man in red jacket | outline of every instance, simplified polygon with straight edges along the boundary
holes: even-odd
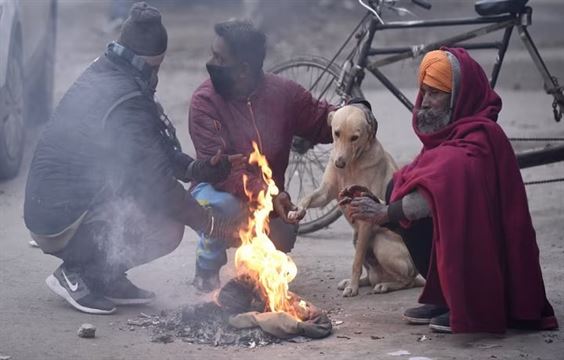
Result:
[[[189,129],[198,159],[208,159],[220,149],[226,154],[251,154],[252,142],[256,142],[268,161],[273,173],[273,179],[281,192],[274,200],[274,214],[270,226],[271,230],[270,237],[279,250],[289,252],[293,247],[297,232],[297,225],[290,222],[287,217],[288,211],[295,208],[284,188],[284,174],[288,164],[293,136],[300,136],[314,143],[331,143],[331,130],[326,118],[333,107],[323,101],[319,101],[298,84],[272,74],[264,74],[262,69],[265,56],[266,38],[264,34],[253,27],[251,23],[243,21],[229,21],[215,25],[216,37],[211,47],[212,56],[206,66],[211,78],[203,83],[192,96],[189,118]],[[256,193],[265,186],[259,170],[256,166],[249,166],[241,170],[232,172],[227,180],[213,186],[207,183],[199,183],[191,193],[201,204],[206,205],[225,215],[236,215],[246,208],[247,198],[243,189],[242,175],[248,176],[247,188]],[[198,244],[196,271],[194,285],[201,290],[210,291],[219,286],[219,269],[227,262],[226,251],[227,243],[222,239],[211,239],[201,236]]]
[[[400,223],[399,229],[419,271],[427,280],[419,301],[425,305],[406,310],[404,316],[410,323],[427,324],[436,332],[503,332],[509,327],[536,329],[556,329],[558,325],[552,308],[546,297],[539,261],[539,253],[528,207],[526,193],[513,149],[502,129],[496,122],[501,108],[501,99],[492,89],[482,68],[463,48],[444,48],[425,55],[419,70],[420,89],[412,121],[414,130],[424,146],[421,152],[411,163],[395,173],[389,189],[389,205],[382,205],[365,196],[342,202],[352,219],[372,222],[378,225]]]

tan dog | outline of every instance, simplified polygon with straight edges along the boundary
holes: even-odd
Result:
[[[321,186],[308,196],[298,201],[298,210],[288,215],[293,218],[303,217],[306,209],[324,206],[338,197],[340,191],[352,185],[359,185],[365,187],[380,199],[384,199],[387,185],[398,167],[376,138],[377,122],[369,108],[364,103],[345,106],[330,114],[328,119],[333,131],[333,148],[323,178]],[[424,285],[424,280],[418,275],[409,253],[401,237],[389,229],[365,222],[359,221],[351,224],[354,229],[355,254],[351,279],[342,280],[338,286],[345,297],[356,296],[360,286],[373,286],[373,293],[382,293],[411,287]],[[367,276],[361,279],[363,263],[367,270]]]

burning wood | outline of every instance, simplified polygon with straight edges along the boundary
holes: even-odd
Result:
[[[266,302],[261,292],[258,288],[254,280],[247,276],[242,276],[233,279],[226,283],[221,289],[217,297],[217,302],[226,313],[230,315],[234,315],[246,312],[253,311],[262,312],[266,310]]]
[[[241,276],[230,280],[224,285],[217,296],[217,303],[227,315],[236,315],[248,312],[271,312],[267,305],[267,300],[264,296],[263,292],[257,286],[253,279],[247,276]],[[293,318],[300,321],[306,321],[318,315],[321,312],[291,292],[288,292],[289,295],[288,300],[289,305],[292,306],[292,311],[287,313]]]

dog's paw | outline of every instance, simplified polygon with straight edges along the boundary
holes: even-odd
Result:
[[[359,291],[358,288],[359,287],[354,288],[351,286],[347,286],[343,291],[343,297],[352,297],[357,296]]]
[[[344,279],[338,283],[337,288],[339,290],[343,290],[348,286],[350,285],[351,280],[349,279]]]
[[[373,294],[381,294],[389,292],[390,290],[387,284],[385,283],[380,283],[375,285],[372,291]]]
[[[287,216],[289,220],[293,222],[297,222],[301,220],[305,217],[306,213],[306,210],[302,208],[298,208],[297,210],[289,211]]]

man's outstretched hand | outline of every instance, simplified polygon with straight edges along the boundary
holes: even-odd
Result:
[[[199,182],[217,183],[226,180],[229,175],[232,171],[237,171],[243,168],[247,162],[247,158],[243,154],[231,155],[223,155],[221,149],[218,149],[217,153],[209,159],[205,160],[194,160],[187,169],[187,177],[192,180]]]
[[[292,224],[297,224],[305,215],[305,211],[299,212],[298,207],[291,202],[290,195],[286,192],[282,192],[273,198],[273,208],[276,213],[284,222]],[[300,214],[296,214],[297,211]]]

